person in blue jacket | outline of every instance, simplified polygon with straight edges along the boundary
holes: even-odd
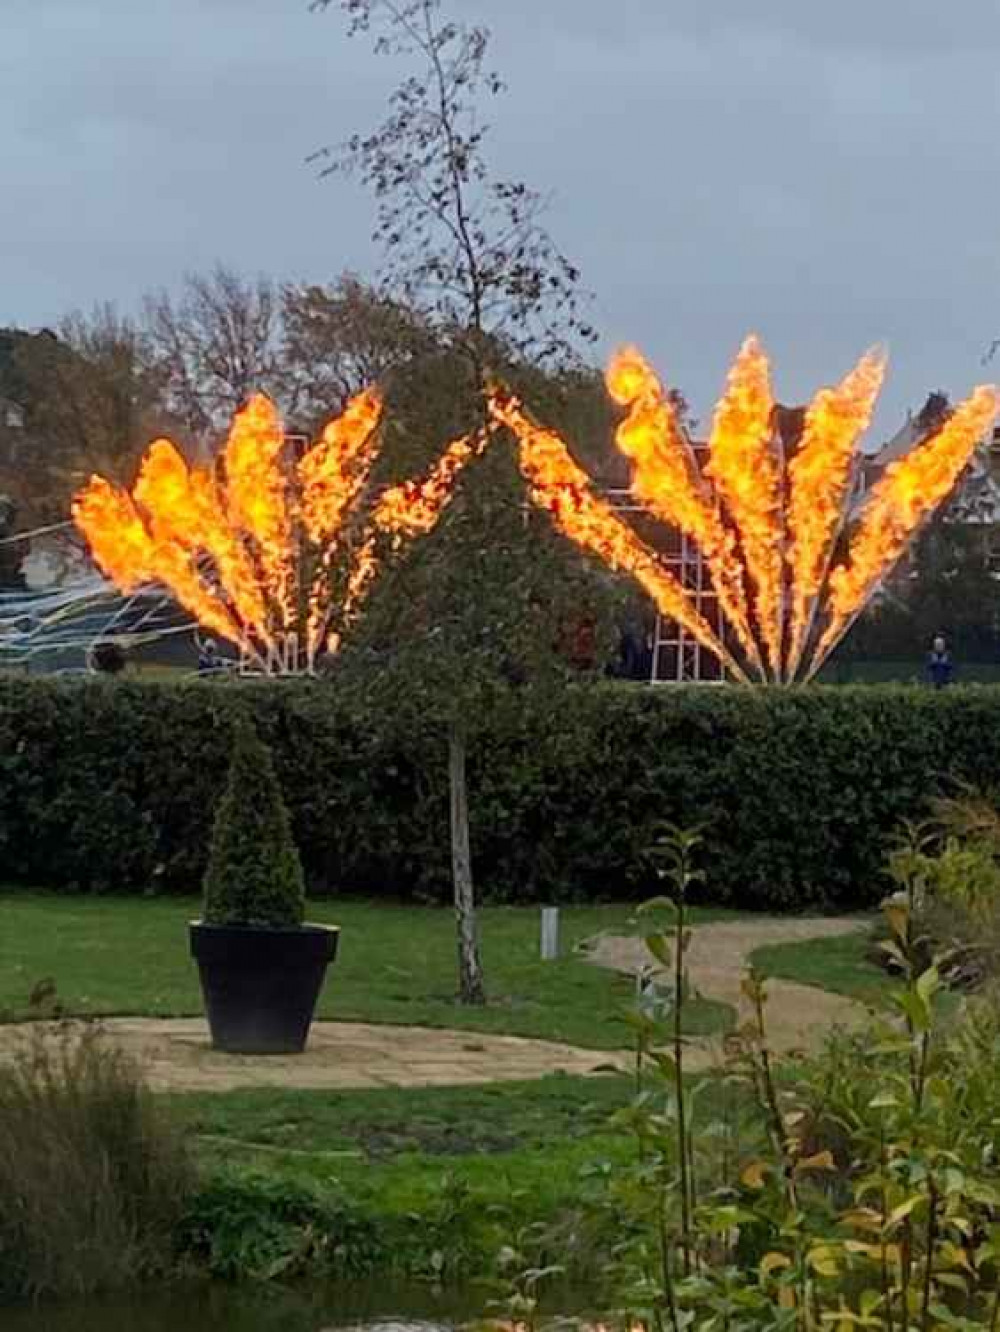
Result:
[[[199,644],[198,663],[198,675],[205,675],[217,674],[224,669],[224,665],[218,653],[215,641],[209,638]]]
[[[946,687],[954,681],[954,664],[945,639],[943,635],[938,635],[933,640],[932,647],[927,660],[927,676],[930,683],[935,689],[941,689]]]

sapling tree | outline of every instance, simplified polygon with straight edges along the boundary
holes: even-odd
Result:
[[[489,66],[489,30],[445,18],[439,0],[340,0],[350,37],[373,37],[375,53],[409,62],[409,71],[391,94],[385,119],[376,128],[316,154],[323,173],[346,173],[358,179],[377,201],[373,238],[383,254],[381,284],[387,295],[410,306],[435,334],[439,356],[450,366],[445,411],[424,418],[453,414],[459,434],[490,429],[486,398],[490,379],[510,359],[559,366],[573,363],[573,347],[595,336],[583,316],[578,271],[553,242],[543,224],[545,199],[525,183],[496,176],[489,163],[487,107],[504,89],[503,79]],[[469,729],[487,699],[499,665],[510,660],[511,630],[539,610],[537,572],[498,557],[524,497],[507,467],[505,484],[498,464],[498,489],[458,508],[449,526],[460,541],[436,541],[420,554],[425,583],[436,595],[417,616],[419,629],[406,656],[407,689],[439,714],[447,737],[454,891],[459,934],[460,996],[467,1003],[483,1003],[485,990],[476,937],[469,829],[467,762]],[[502,597],[485,593],[484,584],[500,567],[506,579]],[[313,9],[330,9],[334,0],[314,0]]]
[[[684,1023],[689,987],[685,956],[691,938],[687,923],[690,889],[704,878],[703,872],[694,866],[694,855],[701,841],[700,834],[665,824],[649,856],[666,894],[645,904],[641,911],[665,907],[672,913],[672,928],[646,934],[646,945],[654,960],[671,973],[671,993],[669,1003],[670,1039],[673,1064],[667,1070],[673,1073],[679,1169],[681,1248],[684,1276],[690,1275],[692,1267],[692,1233],[696,1200],[692,1141],[687,1094],[684,1079]]]
[[[505,716],[516,724],[519,693],[525,688],[559,690],[571,670],[599,668],[607,658],[618,585],[605,570],[588,562],[556,533],[545,515],[527,506],[511,440],[500,438],[462,474],[451,502],[433,533],[414,543],[402,561],[387,560],[360,623],[340,654],[338,688],[356,687],[378,702],[399,725],[438,734],[447,753],[452,872],[459,938],[460,994],[471,1003],[485,991],[476,941],[467,764],[478,751],[484,718],[491,716],[493,732]],[[411,452],[432,453],[460,427],[460,407],[447,392],[456,370],[453,358],[444,357],[435,365],[426,360],[395,379],[387,407],[388,429],[398,436],[387,444],[402,474],[413,474]],[[426,763],[433,768],[438,756],[430,749]]]
[[[556,246],[543,225],[545,198],[522,181],[499,178],[492,170],[486,152],[489,129],[484,107],[505,90],[504,81],[488,64],[490,32],[444,18],[439,0],[340,0],[351,36],[372,34],[377,54],[412,61],[413,69],[390,95],[387,117],[373,130],[316,154],[324,172],[353,174],[375,196],[377,208],[373,239],[383,252],[383,285],[426,315],[482,373],[489,356],[489,338],[499,335],[519,352],[540,360],[565,360],[577,339],[593,340],[594,333],[582,315],[578,270]],[[315,0],[314,9],[329,9],[335,0]]]

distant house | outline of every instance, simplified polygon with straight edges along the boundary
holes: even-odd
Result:
[[[25,540],[20,568],[27,590],[34,592],[44,592],[75,583],[91,574],[93,569],[79,538],[70,527],[49,532],[44,531]]]
[[[1000,577],[1000,427],[995,427],[989,437],[983,440],[958,483],[942,514],[943,521],[960,525],[977,533],[981,541],[983,557],[994,576]],[[908,417],[901,428],[877,452],[864,459],[851,514],[857,514],[869,492],[889,465],[905,455],[925,438],[940,418],[935,414],[948,406],[940,395],[932,395],[920,414]]]

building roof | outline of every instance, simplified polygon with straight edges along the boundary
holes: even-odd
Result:
[[[947,516],[957,521],[977,525],[989,525],[1000,523],[1000,483],[994,475],[989,451],[1000,442],[1000,433],[995,429],[990,439],[982,441],[973,455],[948,504]],[[905,456],[931,432],[921,417],[911,415],[894,435],[889,438],[878,450],[864,457],[858,487],[852,506],[854,514],[861,506],[865,496],[887,466]]]

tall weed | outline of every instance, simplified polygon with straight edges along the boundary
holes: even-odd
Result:
[[[138,1065],[92,1026],[35,1026],[12,1061],[0,1065],[0,1293],[9,1298],[87,1294],[98,1289],[115,1287],[167,1269],[172,1257],[173,1235],[193,1180],[183,1142],[153,1101]]]

